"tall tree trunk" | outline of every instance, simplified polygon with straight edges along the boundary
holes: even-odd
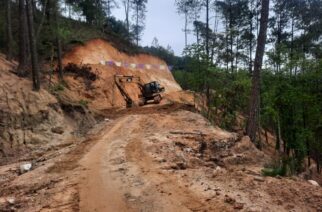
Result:
[[[260,1],[262,0],[256,0],[256,7],[255,5],[256,11],[256,35],[258,40],[259,34],[259,23],[260,25],[259,16],[259,10],[258,9],[260,5]]]
[[[130,32],[130,24],[129,20],[130,10],[130,0],[124,0],[123,2],[125,13],[125,19],[127,31]]]
[[[228,19],[226,19],[226,32],[225,37],[226,53],[226,71],[228,74],[229,70],[229,50],[228,35],[229,32],[228,27]]]
[[[212,43],[211,47],[210,58],[211,63],[213,63],[215,54],[215,47],[216,37],[212,38],[212,40],[211,45]]]
[[[96,11],[94,14],[94,21],[93,21],[95,25],[96,23],[96,26],[100,25],[98,23],[98,14]],[[97,10],[98,8],[98,0],[94,0],[94,6]]]
[[[292,14],[291,29],[291,40],[290,55],[290,78],[292,75],[294,63],[293,65],[293,56],[294,40],[294,17]]]
[[[198,47],[200,43],[200,39],[199,36],[200,38],[199,33],[199,29],[200,28],[196,27],[196,35],[197,45]]]
[[[58,3],[57,2],[54,9],[55,9],[54,13],[55,17],[56,40],[57,54],[57,65],[58,71],[59,81],[62,82],[64,81],[63,76],[62,59],[62,52],[61,41],[59,29],[58,9]]]
[[[238,53],[239,47],[239,35],[237,35],[236,38],[236,49],[235,58],[235,62],[236,72],[238,72],[238,66],[239,52]]]
[[[283,142],[281,132],[281,128],[280,119],[278,116],[277,122],[275,127],[276,141],[276,150],[280,153],[286,152],[285,151],[285,145],[284,147],[285,142]]]
[[[231,71],[232,75],[234,72],[234,62],[233,47],[233,38],[232,31],[230,31],[230,59]]]
[[[107,9],[106,14],[109,19],[111,15],[111,9],[112,5],[111,4],[111,0],[108,0],[107,3]]]
[[[33,6],[31,0],[26,0],[27,4],[26,5],[27,15],[29,32],[30,48],[31,55],[32,69],[33,89],[37,91],[41,90],[40,89],[40,79],[39,75],[38,58],[37,52],[36,43],[34,32],[33,13]]]
[[[277,59],[278,57],[277,61],[276,66],[277,64],[277,73],[281,72],[280,71],[281,57],[280,49],[281,43],[282,28],[281,30],[281,16],[282,15],[278,14],[278,21],[277,38],[277,46],[276,44],[275,48],[277,52]],[[280,11],[279,12],[280,14]]]
[[[232,6],[231,1],[229,1],[229,26],[230,42],[229,40],[230,44],[230,57],[231,73],[235,72],[234,71],[234,67],[233,63],[234,65],[233,49],[233,34],[232,19],[233,15],[232,12],[232,8],[231,10]]]
[[[252,60],[253,46],[253,0],[251,0],[250,3],[250,8],[251,12],[250,10],[249,25],[249,65],[248,63],[249,67],[249,74],[252,75],[253,65],[252,61],[253,59]]]
[[[42,12],[42,16],[38,27],[37,29],[36,36],[36,40],[40,39],[39,38],[40,33],[42,29],[44,22],[46,18],[47,5],[48,1],[49,0],[45,0],[43,4]],[[50,8],[50,5],[47,6]]]
[[[136,43],[138,47],[139,44],[139,5],[136,5]]]
[[[19,56],[18,60],[19,64],[17,70],[19,75],[21,76],[25,76],[27,73],[26,69],[27,67],[27,40],[28,34],[27,32],[26,19],[25,0],[19,0]]]
[[[252,79],[252,83],[251,96],[249,104],[249,116],[247,122],[247,126],[246,131],[253,143],[256,141],[256,132],[258,128],[259,124],[260,102],[260,75],[263,59],[266,41],[269,10],[269,0],[262,0],[261,16],[260,20],[260,24],[259,37],[258,37],[256,53],[254,65],[254,71]]]
[[[187,39],[188,29],[188,15],[186,10],[185,15],[185,24],[184,28],[185,38],[185,47],[187,47],[187,41],[188,37]]]
[[[209,1],[211,0],[206,0],[206,50],[207,62],[208,64],[209,56]]]
[[[12,29],[11,12],[11,0],[7,0],[6,3],[7,8],[6,15],[6,22],[7,28],[6,26],[7,32],[7,58],[8,60],[12,60],[13,58],[13,40]]]
[[[307,153],[308,161],[308,167],[312,166],[311,165],[311,160],[310,155],[311,157],[310,150],[310,144],[308,138],[305,138],[306,149]],[[301,106],[303,107],[302,112],[303,125],[303,129],[306,129],[307,125],[307,118],[306,113],[307,109],[306,105]]]

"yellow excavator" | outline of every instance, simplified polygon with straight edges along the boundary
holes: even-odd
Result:
[[[119,90],[126,102],[127,107],[132,107],[136,104],[127,92],[124,86],[124,83],[133,83],[137,84],[141,92],[141,94],[139,94],[139,106],[142,106],[148,103],[152,102],[156,104],[160,103],[162,99],[161,93],[165,91],[165,88],[160,85],[157,81],[153,81],[145,84],[142,83],[140,77],[136,76],[116,75],[114,75],[115,84]]]

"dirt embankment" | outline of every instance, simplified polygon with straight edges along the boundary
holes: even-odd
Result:
[[[40,156],[45,152],[51,149],[77,139],[77,135],[87,126],[95,124],[95,120],[86,115],[80,106],[78,109],[68,103],[64,104],[58,101],[56,97],[46,90],[47,85],[43,83],[42,88],[39,92],[32,91],[32,81],[28,78],[22,78],[13,73],[16,69],[17,64],[6,60],[4,55],[0,55],[0,165],[14,161],[23,160],[29,161]]]
[[[78,65],[85,64],[89,65],[92,69],[92,71],[98,74],[99,79],[92,83],[91,89],[86,89],[83,82],[79,79],[76,79],[72,76],[66,76],[66,80],[69,86],[64,93],[67,98],[76,101],[86,101],[90,109],[102,110],[114,107],[122,107],[126,104],[120,92],[114,82],[114,75],[118,74],[125,75],[138,76],[144,84],[153,81],[157,81],[166,88],[166,93],[181,91],[181,88],[174,79],[165,62],[154,56],[143,54],[133,55],[131,56],[119,51],[106,41],[100,39],[96,39],[87,42],[82,46],[75,47],[75,48],[64,56],[63,62],[65,65],[69,63],[74,63]],[[148,69],[146,68],[141,68],[121,67],[101,64],[102,61],[113,61],[131,64],[140,64],[163,65],[166,69],[162,69],[152,66]],[[125,83],[124,86],[128,93],[134,101],[138,101],[138,95],[141,93],[136,83]]]
[[[15,158],[16,159],[28,152],[35,150],[39,151],[44,150],[52,145],[56,145],[60,143],[70,135],[71,127],[64,118],[63,114],[58,105],[56,98],[43,89],[38,92],[32,91],[32,84],[30,80],[23,78],[21,78],[10,72],[10,70],[15,70],[17,63],[6,61],[4,55],[0,55],[0,164],[5,163],[11,159]]]

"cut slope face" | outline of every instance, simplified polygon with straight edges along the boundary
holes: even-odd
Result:
[[[84,83],[67,76],[66,79],[70,87],[69,91],[63,92],[70,98],[75,98],[75,100],[85,100],[89,102],[89,108],[100,110],[114,107],[120,107],[125,105],[124,99],[115,84],[114,79],[114,75],[119,74],[124,75],[139,76],[143,84],[153,81],[158,81],[161,85],[165,87],[166,93],[180,91],[181,88],[175,81],[165,62],[157,57],[145,54],[141,54],[130,56],[119,51],[106,41],[100,39],[96,39],[87,42],[85,45],[76,47],[70,52],[66,54],[63,60],[64,65],[70,63],[74,63],[78,65],[85,64],[90,65],[93,71],[99,75],[99,79],[94,82],[92,88],[87,90],[80,87],[84,84]],[[160,69],[152,66],[148,69],[142,68],[121,67],[101,64],[103,62],[112,61],[130,64],[145,64],[162,65],[166,68]],[[137,101],[140,90],[136,84],[126,83],[124,86],[128,93],[134,101]]]
[[[32,82],[26,78],[21,78],[10,72],[10,70],[16,69],[16,63],[7,61],[4,55],[0,54],[0,164],[5,163],[11,159],[15,160],[21,156],[34,150],[40,152],[49,147],[61,144],[67,138],[71,137],[72,126],[68,123],[59,107],[57,99],[43,88],[38,92],[32,91]],[[60,133],[52,132],[56,129],[61,128]]]

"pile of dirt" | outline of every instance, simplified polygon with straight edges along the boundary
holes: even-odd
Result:
[[[62,144],[68,137],[72,137],[73,125],[65,118],[63,113],[56,98],[44,89],[42,89],[38,92],[33,91],[31,81],[25,78],[21,78],[11,72],[16,68],[17,63],[6,61],[4,55],[0,55],[0,164],[6,163],[13,159],[17,160],[19,156],[23,156],[27,153],[37,150],[32,153],[35,154],[44,151],[52,146]],[[28,157],[31,158],[30,154]]]
[[[170,131],[166,137],[167,141],[165,144],[161,138],[160,142],[154,142],[150,149],[147,151],[155,151],[155,155],[160,155],[160,162],[166,159],[167,164],[164,169],[184,170],[189,168],[193,169],[197,169],[201,167],[207,167],[215,169],[217,166],[227,168],[233,166],[243,165],[243,166],[255,164],[262,165],[269,160],[269,157],[257,149],[247,136],[242,137],[238,134],[225,131],[217,127],[207,126],[209,123],[206,119],[195,113],[181,112],[180,115],[185,113],[190,121],[199,126],[206,126],[205,129],[195,129],[191,130],[187,127]]]
[[[131,56],[119,51],[106,41],[100,39],[96,39],[88,42],[82,46],[78,46],[64,56],[63,61],[65,66],[71,63],[78,65],[78,66],[85,65],[89,66],[96,75],[98,75],[98,79],[91,83],[91,89],[86,89],[86,82],[82,79],[70,74],[66,74],[65,79],[68,85],[68,89],[66,89],[60,94],[67,98],[76,102],[86,102],[88,107],[92,110],[103,110],[114,107],[122,107],[126,105],[126,103],[120,92],[114,82],[114,75],[118,74],[130,76],[136,76],[140,77],[142,83],[147,83],[153,81],[158,81],[165,89],[166,94],[173,92],[180,91],[181,88],[174,79],[165,62],[158,58],[147,54],[140,54]],[[149,69],[143,69],[105,65],[101,64],[102,61],[117,61],[129,64],[151,64],[162,65],[166,68],[162,70],[153,66]],[[138,85],[134,83],[126,83],[124,86],[128,93],[135,102],[138,102],[138,97],[140,93]]]
[[[162,173],[167,180],[174,176],[174,180],[167,189],[163,180],[159,187],[168,197],[180,200],[182,192],[177,195],[173,188],[178,184],[180,189],[186,189],[185,194],[190,192],[194,193],[195,198],[184,205],[189,207],[191,203],[201,200],[197,210],[204,211],[232,211],[236,210],[251,211],[321,211],[322,195],[320,187],[310,185],[307,181],[297,177],[286,178],[261,176],[261,170],[264,164],[270,160],[270,156],[257,149],[247,136],[241,137],[234,133],[228,132],[213,126],[199,114],[183,111],[179,111],[161,117],[154,113],[149,118],[137,117],[143,119],[139,125],[144,132],[137,131],[136,139],[128,138],[129,142],[127,150],[128,155],[133,155],[131,162],[139,164],[143,167],[142,176],[151,175],[150,172]],[[152,167],[149,171],[147,167]],[[123,164],[122,168],[127,167]]]

